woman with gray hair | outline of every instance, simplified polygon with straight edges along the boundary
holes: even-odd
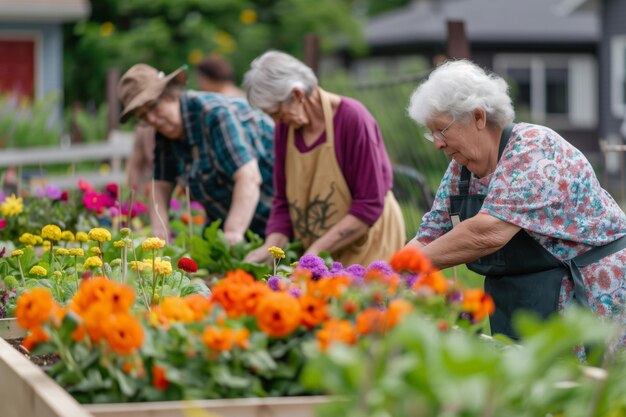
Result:
[[[506,82],[497,75],[488,73],[468,60],[448,62],[437,68],[413,93],[408,110],[411,118],[431,129],[423,136],[452,159],[440,185],[432,209],[425,214],[416,237],[408,245],[418,247],[440,269],[464,263],[472,270],[486,276],[485,289],[494,299],[497,308],[491,319],[492,333],[502,333],[515,337],[509,318],[519,310],[528,310],[545,317],[576,301],[603,315],[614,316],[622,321],[626,294],[626,215],[599,183],[590,164],[581,152],[552,130],[543,126],[526,123],[512,124],[514,113]]]
[[[250,103],[271,115],[277,123],[275,133],[274,199],[266,230],[265,245],[246,256],[248,261],[262,262],[269,258],[268,248],[272,246],[284,247],[291,237],[302,241],[307,253],[316,254],[322,251],[329,251],[334,259],[348,265],[354,263],[366,264],[379,259],[385,259],[404,245],[405,237],[402,215],[391,190],[393,180],[391,166],[381,133],[375,120],[361,103],[349,98],[326,92],[320,88],[316,77],[311,69],[290,55],[271,50],[254,60],[244,79],[244,86]]]

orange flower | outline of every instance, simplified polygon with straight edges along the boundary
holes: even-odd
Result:
[[[253,315],[260,300],[262,300],[265,295],[272,291],[270,289],[265,283],[259,282],[255,282],[245,287],[245,291],[242,292],[243,297],[243,301],[245,312],[249,315]]]
[[[245,313],[245,304],[244,304],[246,293],[245,285],[242,285],[227,279],[224,279],[212,288],[212,300],[221,305],[227,313],[228,317],[233,318],[239,317]]]
[[[418,274],[428,272],[432,269],[432,263],[423,255],[419,249],[415,247],[407,246],[393,254],[389,262],[392,268],[397,272],[408,271]]]
[[[140,348],[143,342],[143,329],[139,321],[130,315],[125,313],[118,313],[111,316],[106,324],[104,335],[108,343],[112,350],[119,354],[129,354]]]
[[[289,335],[299,326],[302,314],[300,305],[296,299],[287,293],[277,292],[271,292],[264,297],[257,306],[256,315],[256,320],[257,324],[262,331],[272,337],[283,337]]]
[[[30,352],[35,347],[40,343],[47,342],[50,338],[49,336],[41,326],[38,326],[31,328],[29,333],[27,337],[25,337],[22,343],[23,347]]]
[[[114,312],[128,312],[134,303],[135,299],[135,292],[133,288],[129,286],[117,284],[111,287],[111,292],[107,294],[110,298],[111,305]]]
[[[442,273],[438,271],[433,271],[421,275],[414,283],[412,288],[415,290],[426,287],[431,289],[435,292],[439,294],[445,294],[448,286],[448,281]]]
[[[394,299],[389,305],[389,307],[386,313],[386,329],[390,329],[396,326],[400,322],[403,317],[412,311],[413,305],[409,302],[405,300],[401,299]]]
[[[181,215],[181,220],[184,224],[188,225],[190,221],[190,217],[188,213],[187,214],[186,212]]]
[[[152,374],[153,378],[152,385],[156,388],[160,390],[165,390],[169,386],[169,382],[166,377],[165,369],[157,365],[153,365]]]
[[[308,294],[300,297],[298,300],[300,304],[302,312],[302,317],[301,321],[309,330],[328,319],[329,315],[326,301],[322,298],[316,297]]]
[[[203,341],[208,348],[212,350],[220,352],[229,351],[232,347],[236,340],[234,332],[231,330],[226,328],[224,329],[220,329],[210,326],[206,327],[202,336]]]
[[[83,319],[84,329],[94,343],[98,343],[104,335],[109,320],[112,313],[110,305],[102,303],[95,304],[84,314]],[[81,340],[84,335],[84,331],[82,331],[77,328],[72,336],[74,340]]]
[[[340,297],[343,292],[349,285],[351,281],[349,277],[343,275],[325,278],[322,278],[317,281],[310,280],[308,285],[309,291],[313,294],[318,294],[322,296],[336,298]]]
[[[198,225],[204,225],[205,221],[205,217],[202,215],[196,215],[192,217],[193,224]]]
[[[158,308],[161,314],[169,321],[178,322],[189,323],[194,320],[194,312],[186,301],[179,297],[168,296],[163,298],[163,300]]]
[[[185,297],[184,300],[185,302],[191,310],[193,312],[194,320],[198,321],[203,319],[207,315],[211,312],[212,306],[210,298],[204,296],[200,294],[193,294]]]
[[[25,329],[32,329],[39,326],[50,319],[58,307],[49,291],[42,288],[37,288],[24,293],[18,300],[16,308],[16,316],[18,324]]]
[[[228,271],[226,275],[225,279],[231,282],[239,284],[251,284],[256,281],[253,276],[246,272],[240,269],[234,271]]]
[[[358,334],[365,335],[369,334],[373,332],[380,332],[384,330],[385,326],[385,313],[379,309],[371,307],[364,310],[357,316],[356,321],[356,330]]]
[[[467,312],[471,313],[476,321],[479,321],[492,314],[495,310],[495,305],[493,299],[481,289],[469,289],[464,291],[462,304],[462,308]]]
[[[335,342],[342,342],[348,344],[355,344],[357,340],[357,333],[348,320],[343,320],[331,319],[323,325],[322,329],[316,332],[316,337],[318,341],[320,350],[323,352],[327,350],[330,345]]]
[[[100,301],[112,302],[117,285],[115,282],[103,277],[95,277],[82,281],[78,291],[72,300],[70,309],[79,315],[83,315],[91,306]]]

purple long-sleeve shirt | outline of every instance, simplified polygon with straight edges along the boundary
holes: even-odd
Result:
[[[351,193],[352,201],[349,213],[372,226],[382,213],[386,194],[393,184],[393,173],[381,132],[374,118],[361,103],[351,98],[342,97],[333,119],[335,138],[335,150],[337,159]],[[288,131],[288,125],[281,123],[276,125],[275,132],[274,198],[270,216],[266,228],[266,236],[277,232],[292,238],[293,232],[286,197],[285,163]],[[295,136],[295,144],[299,152],[305,153],[326,142],[326,132],[322,133],[317,141],[310,147],[305,144],[301,132],[296,129]]]

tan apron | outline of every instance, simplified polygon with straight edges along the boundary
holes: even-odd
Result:
[[[305,248],[309,247],[347,214],[351,206],[352,199],[350,191],[337,160],[334,145],[334,128],[332,122],[332,110],[328,94],[319,88],[325,122],[326,140],[323,144],[306,153],[300,153],[295,144],[294,127],[289,127],[285,166],[286,184],[286,196],[289,206],[289,212],[295,238],[303,242]],[[371,262],[377,260],[386,260],[405,244],[405,234],[402,214],[398,204],[390,189],[385,197],[383,213],[366,234],[348,246],[332,254],[333,259],[342,263],[346,266],[356,263],[367,266]]]

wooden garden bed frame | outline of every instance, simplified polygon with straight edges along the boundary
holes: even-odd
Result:
[[[252,398],[225,400],[209,400],[108,404],[81,405],[59,385],[45,374],[43,370],[31,362],[0,337],[0,417],[7,417],[222,417],[257,417],[261,416],[284,417],[315,417],[314,409],[317,405],[328,402],[330,398],[321,396],[274,398]]]

